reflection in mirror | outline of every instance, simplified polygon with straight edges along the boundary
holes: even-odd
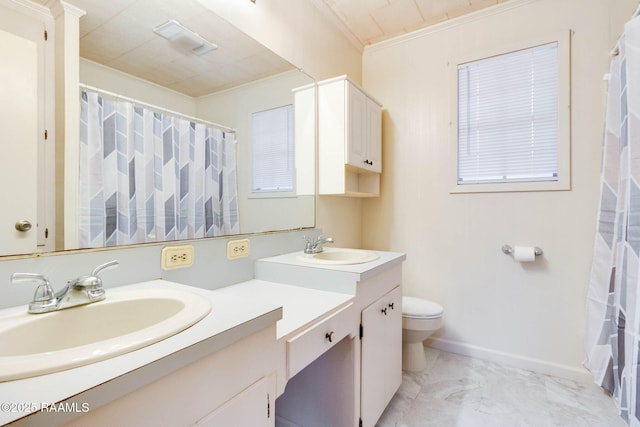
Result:
[[[157,113],[168,110],[179,115],[211,122],[234,129],[236,168],[238,226],[223,233],[238,234],[314,227],[315,92],[312,79],[237,29],[195,0],[125,0],[114,2],[99,0],[71,0],[67,2],[87,12],[80,20],[80,56],[79,83],[131,100],[135,100]],[[252,192],[253,155],[252,144],[258,139],[252,121],[253,114],[294,104],[293,120],[289,122],[293,136],[294,165],[289,169],[294,173],[293,191]],[[65,230],[63,236],[54,236],[59,241],[48,246],[69,249],[96,246],[84,240],[81,244],[79,207],[74,213],[66,206],[64,218],[77,218],[77,228]],[[175,34],[167,39],[155,33],[153,29],[173,20],[194,33]],[[76,182],[65,182],[65,191],[78,193],[80,184]],[[81,169],[85,164],[70,165],[68,158],[64,167]],[[168,239],[181,238],[180,232],[165,234]],[[40,190],[53,192],[52,182]],[[118,100],[118,96],[105,96],[105,99]],[[37,0],[45,5],[48,0]]]

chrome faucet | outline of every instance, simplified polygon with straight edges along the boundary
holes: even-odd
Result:
[[[68,282],[66,286],[58,292],[54,291],[48,279],[44,276],[40,274],[30,273],[15,273],[11,275],[11,283],[28,282],[36,282],[38,286],[34,294],[33,300],[29,304],[28,312],[33,314],[44,313],[59,310],[104,300],[106,296],[99,273],[104,270],[118,265],[118,261],[114,260],[98,266],[93,271],[90,275],[81,276]]]
[[[306,254],[312,254],[319,253],[323,251],[323,245],[326,243],[332,243],[335,241],[330,237],[326,237],[323,235],[321,235],[312,240],[304,236],[306,242],[304,252]]]

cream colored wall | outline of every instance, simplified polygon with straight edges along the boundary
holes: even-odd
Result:
[[[191,116],[197,116],[196,103],[194,98],[166,88],[109,67],[81,58],[80,61],[80,82],[87,85],[118,94],[122,94],[128,97],[167,109]]]
[[[601,77],[608,69],[611,38],[620,33],[624,20],[629,19],[637,1],[612,2],[608,0],[512,0],[495,8],[365,49],[363,64],[363,86],[384,104],[382,198],[362,202],[363,247],[407,252],[407,261],[404,265],[404,294],[430,298],[445,307],[445,324],[432,345],[458,352],[482,356],[541,371],[579,378],[588,378],[581,364],[584,357],[585,301],[591,261],[599,191],[599,175],[606,86]],[[451,194],[450,170],[456,166],[451,154],[450,111],[455,98],[449,61],[539,35],[574,29],[572,41],[572,191],[474,194]],[[504,243],[541,246],[545,256],[533,264],[519,264],[499,250]]]

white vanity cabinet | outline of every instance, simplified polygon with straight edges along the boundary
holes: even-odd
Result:
[[[379,182],[382,169],[381,134],[381,104],[344,76],[318,82],[318,89],[319,194],[367,197],[379,195]]]
[[[290,351],[288,360],[290,372],[296,374],[288,380],[284,396],[278,397],[277,414],[281,426],[307,425],[373,427],[402,382],[402,263],[406,258],[404,254],[389,252],[376,252],[379,258],[371,262],[348,265],[311,264],[300,260],[299,252],[259,260],[256,264],[256,275],[262,280],[268,280],[322,291],[337,292],[353,295],[352,303],[326,319],[330,321],[318,329],[321,334],[313,334],[304,339],[317,340],[317,348],[321,348],[321,342],[326,332],[334,330],[338,338],[344,336],[350,328],[362,331],[353,338],[349,334],[320,357],[309,364],[310,358],[298,362]],[[300,341],[311,355],[315,347]],[[335,318],[338,322],[328,323]],[[306,337],[306,332],[300,337]]]
[[[361,321],[363,333],[361,340],[361,417],[363,426],[373,426],[376,422],[399,387],[402,380],[402,306],[402,295],[400,286],[396,286],[393,290],[386,294],[364,309],[361,314]]]
[[[275,340],[275,325],[235,342],[188,365],[145,385],[139,387],[134,391],[99,407],[92,406],[89,412],[66,426],[103,426],[108,427],[116,425],[155,426],[202,426],[215,427],[242,426],[275,427],[275,413],[274,404],[277,392],[277,381],[283,374],[279,369],[281,360],[285,357],[283,346]],[[182,355],[178,353],[169,357],[166,364],[174,366]],[[141,369],[154,371],[152,363]],[[74,398],[90,402],[90,396]],[[132,381],[141,381],[142,375]],[[114,387],[119,388],[117,378]]]

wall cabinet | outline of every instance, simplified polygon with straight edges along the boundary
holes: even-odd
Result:
[[[319,194],[367,197],[379,195],[380,174],[382,170],[381,135],[381,104],[344,76],[318,82]]]
[[[402,356],[401,352],[402,342],[402,299],[401,288],[399,285],[363,310],[361,319],[363,332],[361,343],[361,417],[363,426],[374,426],[387,405],[401,384],[402,378]]]

